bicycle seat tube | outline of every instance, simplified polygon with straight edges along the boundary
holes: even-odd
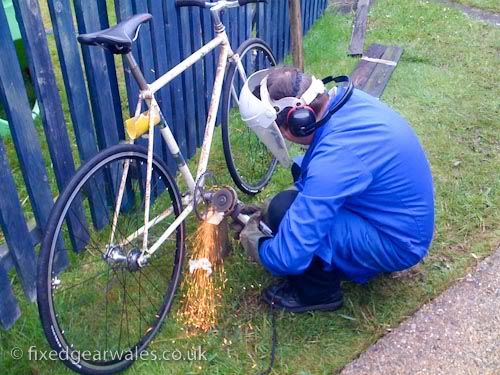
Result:
[[[139,86],[140,90],[143,91],[148,90],[148,84],[133,55],[132,52],[128,52],[130,53],[125,54],[125,58],[129,67],[130,67],[131,71],[131,72]]]

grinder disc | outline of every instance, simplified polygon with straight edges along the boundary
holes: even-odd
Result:
[[[237,194],[233,188],[229,187],[224,187],[214,192],[210,200],[212,205],[215,210],[219,212],[223,212],[224,214],[228,214],[232,212],[236,206],[237,202]]]

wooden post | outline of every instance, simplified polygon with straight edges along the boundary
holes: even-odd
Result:
[[[304,58],[303,41],[302,22],[301,15],[300,0],[288,0],[289,6],[289,12],[291,35],[292,50],[293,62],[294,66],[304,71]]]

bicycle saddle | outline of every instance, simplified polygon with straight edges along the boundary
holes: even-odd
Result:
[[[136,39],[139,28],[141,24],[149,21],[152,17],[152,15],[148,13],[142,13],[134,16],[127,20],[123,21],[112,27],[92,33],[82,34],[77,37],[78,41],[82,44],[100,46],[110,51],[115,54],[125,54],[131,51],[133,41]]]

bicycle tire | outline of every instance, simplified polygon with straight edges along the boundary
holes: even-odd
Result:
[[[68,252],[69,266],[57,275],[53,268],[57,244],[61,238],[66,239],[67,234],[63,231],[65,219],[72,211],[72,203],[79,201],[90,202],[88,187],[95,187],[100,178],[106,178],[113,183],[114,177],[109,174],[125,159],[131,160],[127,184],[127,204],[122,202],[125,212],[118,217],[117,236],[122,222],[141,222],[134,215],[134,207],[141,208],[144,203],[140,194],[144,179],[140,177],[145,170],[147,161],[147,150],[143,147],[131,144],[121,144],[109,148],[99,153],[80,168],[70,181],[53,207],[47,226],[39,257],[37,287],[38,295],[38,307],[43,329],[49,343],[67,367],[79,373],[96,375],[116,373],[129,367],[146,348],[157,333],[170,310],[174,296],[180,282],[185,249],[185,224],[181,224],[172,235],[174,243],[166,241],[158,251],[158,256],[133,276],[123,274],[127,271],[121,270],[121,281],[119,276],[120,270],[107,265],[107,284],[101,289],[99,283],[104,277],[98,276],[91,281],[86,278],[92,272],[100,272],[107,263],[103,260],[98,247],[94,247],[94,240],[91,236],[107,238],[104,229],[99,230],[88,229],[89,238],[85,251]],[[164,208],[157,205],[165,205],[173,210],[172,220],[176,218],[182,210],[181,197],[176,184],[163,161],[155,156],[153,160],[153,176],[155,197],[151,210]],[[82,359],[83,349],[94,353],[110,349],[108,332],[102,341],[102,330],[95,329],[100,327],[96,320],[104,318],[102,304],[105,299],[105,328],[117,321],[108,322],[108,308],[111,315],[114,306],[108,306],[110,298],[116,298],[122,305],[118,347],[113,348],[120,352],[110,360]],[[157,283],[158,293],[141,287],[141,280],[146,281],[146,269],[154,281],[166,279],[166,288],[162,289],[161,284]],[[139,316],[144,316],[144,328],[140,317],[138,322],[128,318],[133,311],[127,312],[127,298],[138,304]],[[128,344],[121,348],[122,328],[124,309],[127,317]],[[109,203],[109,194],[104,194],[101,207],[114,207],[113,200]],[[79,265],[85,276],[82,284],[74,273]],[[101,291],[104,297],[100,300],[87,291],[93,289]],[[129,240],[122,247],[130,246],[127,256],[133,252],[133,240]],[[133,334],[140,339],[130,344],[130,323]],[[163,273],[163,263],[171,259],[165,269],[171,271],[169,280],[168,273]],[[79,310],[75,303],[88,304],[87,310]],[[96,342],[96,348],[86,347],[86,342]],[[150,236],[156,233],[154,228],[165,222],[150,227]],[[134,182],[139,186],[139,193],[133,192]],[[64,283],[73,281],[77,284],[67,287]],[[126,288],[128,279],[132,280],[129,291]],[[80,264],[93,256],[93,262]],[[73,289],[78,298],[72,302]],[[86,327],[82,330],[78,325],[78,320]],[[172,252],[165,249],[172,243]],[[123,294],[114,293],[123,287]],[[141,312],[141,291],[144,305]],[[92,320],[83,321],[87,315]],[[150,306],[145,305],[148,296]],[[158,301],[158,307],[150,300]],[[81,294],[82,286],[86,288]],[[137,286],[134,281],[140,280]],[[116,336],[116,330],[111,334]],[[85,335],[89,338],[79,337]]]
[[[238,188],[243,192],[250,195],[254,195],[260,192],[269,182],[275,170],[277,162],[270,152],[251,130],[247,128],[240,118],[237,105],[232,109],[232,88],[239,85],[234,80],[240,80],[239,84],[243,84],[236,64],[233,60],[228,66],[222,97],[222,116],[221,121],[223,149],[226,163],[232,179]],[[257,70],[276,65],[276,60],[269,46],[262,40],[258,38],[250,38],[243,42],[236,52],[243,62],[246,58],[247,77],[254,72],[253,68]],[[268,66],[262,61],[262,66],[252,58],[252,51],[263,53],[268,62]],[[238,137],[234,141],[240,144],[232,146],[231,131],[238,131]],[[246,146],[250,143],[257,147],[257,152]],[[241,145],[242,139],[247,141],[247,145]],[[244,154],[236,156],[236,149]],[[244,171],[243,168],[249,168],[251,172]],[[258,162],[262,162],[263,166],[259,167]],[[232,116],[234,120],[230,126]],[[252,174],[253,179],[248,178]]]

